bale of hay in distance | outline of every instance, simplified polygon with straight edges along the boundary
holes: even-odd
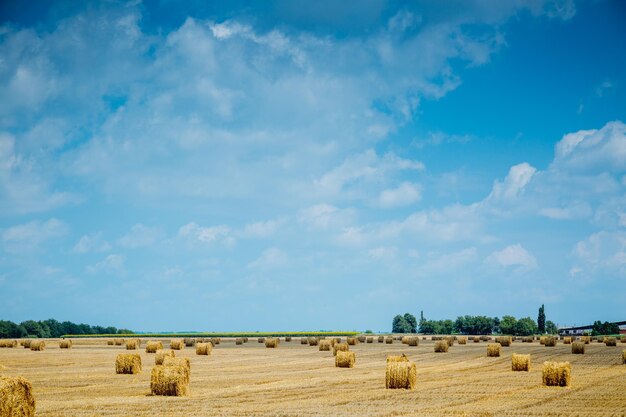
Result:
[[[290,342],[292,341],[292,337],[290,336],[286,336],[285,338],[285,342]]]
[[[308,338],[303,337],[300,339],[300,343],[304,345],[307,345],[308,343]]]
[[[349,351],[349,345],[346,343],[336,343],[333,347],[333,355],[336,356],[338,352],[343,351]]]
[[[541,336],[539,340],[541,345],[545,345],[546,336]]]
[[[112,340],[107,340],[107,345],[112,346],[115,344],[114,340],[110,339]]]
[[[589,344],[591,340],[591,337],[589,336],[581,336],[580,340],[585,344]]]
[[[435,342],[434,348],[434,352],[441,353],[449,352],[448,351],[449,345],[447,340],[439,340]]]
[[[319,343],[319,351],[330,351],[332,347],[332,342],[334,341],[328,340],[321,340]]]
[[[532,343],[534,338],[531,336],[526,336],[522,338],[522,342],[525,343]]]
[[[63,340],[62,339],[59,343],[59,348],[62,349],[68,349],[72,348],[73,344],[71,340],[67,339]]]
[[[409,347],[410,346],[418,346],[419,344],[419,338],[417,337],[410,337],[407,343]]]
[[[277,338],[268,338],[265,340],[265,344],[266,348],[277,348],[279,344],[279,339]]]
[[[248,343],[249,338],[247,337],[242,337],[243,343]]]
[[[626,350],[623,350],[622,353],[622,364],[626,364]]]
[[[475,343],[479,343],[480,341],[480,337],[476,336],[473,337],[473,342]]]
[[[556,346],[557,342],[557,341],[556,337],[552,336],[546,336],[544,340],[544,345],[547,347],[552,347]]]
[[[622,335],[624,336],[621,336],[620,342],[622,343],[626,343],[626,335]]]
[[[117,355],[115,366],[116,374],[139,374],[142,370],[142,365],[141,358],[139,354],[132,353],[123,353]]]
[[[235,340],[235,344],[237,345],[241,345],[245,342],[243,342],[243,338],[236,338]]]
[[[355,345],[359,342],[357,338],[353,337],[348,337],[347,340],[348,345]]]
[[[184,338],[183,341],[186,347],[192,347],[196,344],[196,340],[192,338]]]
[[[33,351],[41,351],[45,350],[46,344],[45,346],[45,341],[41,340],[35,340],[31,342],[30,346],[30,350]]]
[[[550,386],[556,386],[565,387],[571,385],[571,364],[568,362],[547,362],[544,361],[542,375],[543,385]]]
[[[530,371],[530,354],[520,354],[512,353],[512,371]]]
[[[388,344],[393,344],[393,338],[392,336],[388,336],[385,340],[385,343]]]
[[[501,336],[496,338],[496,343],[500,343],[500,345],[504,347],[508,347],[511,345],[512,341],[512,340],[511,336]]]
[[[20,342],[20,345],[25,348],[30,348],[31,340],[29,339],[25,339]]]
[[[20,377],[0,377],[0,416],[5,417],[35,417],[36,402],[32,390],[32,386],[30,382],[24,378]]]
[[[209,342],[207,343],[197,343],[196,346],[196,354],[199,355],[210,355],[212,351],[213,345]]]
[[[171,396],[184,396],[188,395],[188,388],[189,382],[188,377],[188,373],[184,366],[171,366],[157,365],[152,369],[150,386],[152,395]]]
[[[317,346],[319,343],[319,339],[316,337],[310,337],[309,336],[308,341],[309,346]]]
[[[335,357],[335,367],[346,368],[353,368],[356,360],[356,356],[354,352],[348,351],[338,351]]]
[[[129,350],[135,350],[139,348],[139,344],[137,339],[128,339],[130,340],[126,340],[125,345],[126,349]]]
[[[0,348],[14,348],[18,346],[18,344],[17,340],[0,340]]]
[[[386,359],[386,362],[409,362],[409,361],[408,357],[404,354],[400,355],[388,355]]]
[[[444,339],[448,344],[450,347],[454,345],[455,338],[452,336],[446,336]]]
[[[570,337],[564,337],[563,339],[563,343],[566,344],[571,344],[572,342],[572,338]]]
[[[264,337],[260,337],[257,339],[258,343],[265,343],[265,339]]]
[[[489,343],[487,347],[487,356],[490,357],[499,357],[500,355],[500,350],[501,346],[500,343]]]
[[[381,335],[379,336],[378,337],[378,343],[383,343],[385,338],[383,337],[385,336]]]
[[[334,341],[333,346],[334,344],[335,343],[341,343],[341,337],[336,337],[332,339]]]
[[[571,353],[574,354],[584,354],[585,352],[585,343],[583,342],[573,342],[571,348]]]
[[[366,340],[366,341],[368,344],[373,343],[374,339],[374,338],[370,336],[371,337],[367,337]]]
[[[401,343],[404,344],[408,344],[409,336],[403,336],[401,340]]]
[[[221,342],[221,338],[217,337],[213,338],[212,337],[210,341],[213,345],[214,346],[219,345]]]
[[[617,346],[617,342],[615,337],[608,337],[606,338],[605,338],[604,342],[606,346]]]
[[[163,346],[162,342],[158,341],[149,341],[146,343],[146,347],[145,349],[146,353],[155,353],[159,350],[163,350]]]
[[[185,346],[183,340],[179,340],[175,339],[170,341],[170,349],[177,350],[183,350]]]
[[[469,339],[465,336],[460,336],[457,338],[457,342],[461,345],[466,345],[467,343],[467,339]]]
[[[361,343],[365,343],[366,341],[366,336],[362,335],[358,336],[357,340]]]
[[[388,361],[386,369],[386,389],[414,389],[416,385],[416,367],[415,363],[408,361]]]
[[[124,344],[124,339],[114,339],[114,345],[119,346],[120,346]]]
[[[174,358],[176,353],[172,350],[166,351],[162,350],[158,350],[155,355],[155,365],[162,365],[166,357],[169,357]]]

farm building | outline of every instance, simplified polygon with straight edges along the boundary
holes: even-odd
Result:
[[[559,335],[582,335],[586,333],[591,333],[592,329],[593,329],[593,325],[584,325],[586,326],[561,327],[558,329]],[[618,325],[620,329],[620,334],[626,334],[626,321],[622,321],[618,322],[611,323]]]

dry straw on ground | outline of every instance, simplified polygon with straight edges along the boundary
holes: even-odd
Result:
[[[139,348],[139,340],[135,339],[128,339],[125,343],[126,349],[129,350],[135,350]]]
[[[571,348],[571,353],[574,354],[584,354],[585,352],[585,343],[583,342],[573,342]]]
[[[542,377],[543,381],[543,385],[550,386],[556,386],[565,387],[571,385],[571,364],[568,362],[552,362],[546,361],[543,365]]]
[[[279,339],[277,338],[268,338],[265,340],[265,344],[266,348],[277,348],[279,344]]]
[[[344,351],[349,351],[349,345],[346,343],[336,343],[333,347],[333,355],[336,356],[337,354],[337,352]]]
[[[461,336],[457,338],[458,343],[463,345],[467,344],[467,339],[469,339],[465,336]]]
[[[163,346],[162,342],[158,341],[148,341],[146,344],[146,350],[145,348],[146,353],[155,353],[159,350],[163,350]]]
[[[439,340],[435,342],[434,348],[434,352],[441,353],[449,352],[448,351],[449,345],[447,340]]]
[[[356,356],[354,352],[346,351],[338,351],[335,360],[335,366],[343,368],[353,368],[356,360]]]
[[[205,343],[197,343],[196,346],[196,354],[199,355],[210,355],[212,352],[213,345],[209,342]]]
[[[557,338],[553,336],[546,336],[544,340],[544,345],[547,347],[552,347],[556,346],[557,342]]]
[[[189,391],[188,387],[189,383],[188,372],[184,366],[169,366],[157,365],[152,370],[150,384],[152,395],[171,396],[184,396],[188,395]]]
[[[172,350],[166,351],[162,350],[158,350],[155,355],[155,365],[162,365],[166,357],[175,357],[175,352]]]
[[[0,417],[33,417],[35,414],[35,409],[36,403],[33,395],[31,383],[22,377],[0,377]]]
[[[319,351],[330,351],[332,347],[332,340],[321,340],[319,343]]]
[[[416,367],[415,363],[406,361],[388,361],[386,369],[386,389],[414,389],[416,385]]]
[[[62,349],[68,349],[72,348],[73,344],[71,340],[67,339],[65,340],[61,340],[59,343],[59,348]]]
[[[487,356],[490,357],[499,357],[500,355],[501,347],[500,343],[489,343],[487,347]]]
[[[530,371],[530,363],[531,359],[530,354],[520,354],[512,353],[512,371]]]
[[[386,362],[409,362],[409,360],[405,353],[401,355],[388,355],[386,359]]]
[[[170,343],[170,349],[177,350],[183,350],[185,346],[183,340],[171,340]]]
[[[33,351],[41,351],[45,350],[46,345],[44,340],[35,340],[31,342],[30,346],[30,350]]]
[[[142,364],[140,355],[135,353],[123,353],[117,355],[115,365],[116,374],[139,374],[142,370]]]
[[[606,346],[617,346],[617,342],[615,337],[608,337],[606,338],[605,338],[604,342]]]

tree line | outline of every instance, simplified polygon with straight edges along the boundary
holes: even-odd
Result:
[[[126,329],[118,329],[115,327],[91,326],[83,323],[78,324],[68,321],[60,322],[54,319],[39,321],[30,320],[24,321],[18,324],[11,321],[0,320],[0,338],[26,338],[30,337],[45,338],[56,338],[66,334],[86,335],[97,334],[129,334],[134,333],[130,330]]]

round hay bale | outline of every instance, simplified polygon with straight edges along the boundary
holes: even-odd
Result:
[[[512,371],[530,371],[530,354],[520,354],[512,353]]]
[[[434,352],[439,353],[444,353],[448,352],[449,346],[449,345],[447,340],[439,340],[435,342],[434,348]]]
[[[446,336],[444,340],[448,343],[449,347],[453,346],[455,341],[454,337],[450,336]]]
[[[374,339],[374,338],[370,336],[371,337],[367,337],[366,340],[366,341],[368,344],[373,343]]]
[[[512,341],[512,340],[511,336],[499,336],[501,337],[496,337],[495,342],[500,344],[503,347],[508,347],[511,345]]]
[[[268,338],[265,340],[265,344],[266,348],[277,348],[279,345],[279,339],[277,338]]]
[[[292,341],[292,337],[290,336],[286,336],[285,338],[285,342],[290,342]]]
[[[260,337],[257,339],[258,343],[265,343],[265,339],[264,337]]]
[[[30,343],[30,350],[33,351],[41,351],[45,350],[46,346],[45,341],[41,340],[35,340]]]
[[[212,352],[213,345],[209,342],[205,343],[197,343],[196,346],[196,354],[199,355],[210,355]]]
[[[526,336],[522,338],[522,342],[525,343],[532,343],[534,338],[531,336]]]
[[[336,337],[332,339],[334,342],[335,343],[341,343],[341,337]]]
[[[385,343],[388,344],[393,344],[393,337],[391,336],[387,336],[385,340]]]
[[[117,355],[115,364],[115,368],[116,374],[139,374],[142,370],[142,364],[140,355],[135,353],[122,353]]]
[[[348,345],[355,345],[359,343],[359,340],[355,337],[347,337],[347,341]]]
[[[335,357],[335,366],[342,368],[353,368],[356,360],[356,356],[354,352],[346,351],[338,351]]]
[[[349,351],[349,345],[346,343],[336,343],[333,347],[333,355],[336,356],[338,352],[343,351]]]
[[[378,337],[378,343],[383,343],[385,338],[383,338],[385,337],[381,335],[379,336]]]
[[[617,341],[615,337],[608,337],[606,338],[605,338],[604,342],[606,346],[617,346]]]
[[[111,346],[115,345],[115,344],[114,340],[110,339],[112,340],[107,340],[107,345]]]
[[[191,347],[195,346],[196,342],[196,339],[190,338],[184,338],[183,341],[186,347]]]
[[[479,343],[481,339],[479,338],[481,337],[475,336],[472,339],[474,344],[475,343]]]
[[[555,386],[566,387],[571,385],[571,364],[568,362],[553,362],[545,361],[543,365],[542,375],[543,385],[550,386]]]
[[[171,366],[157,365],[152,369],[150,385],[152,395],[171,396],[187,396],[189,391],[188,388],[189,382],[188,377],[188,373],[184,366]]]
[[[59,348],[62,349],[68,349],[72,348],[73,344],[71,340],[67,339],[68,340],[61,340],[59,343]]]
[[[490,357],[499,357],[500,355],[501,346],[500,343],[489,343],[487,347],[487,356]]]
[[[175,350],[183,350],[185,346],[183,340],[171,340],[170,343],[170,349]]]
[[[403,336],[401,339],[401,343],[404,344],[408,344],[408,342],[409,336]]]
[[[319,343],[319,351],[330,351],[333,345],[332,344],[333,341],[329,340],[321,340]]]
[[[591,337],[589,336],[581,336],[580,340],[585,344],[589,344],[591,340]]]
[[[365,343],[366,341],[366,336],[362,335],[358,336],[357,340],[361,343]]]
[[[27,340],[22,340],[20,343],[21,346],[27,349],[30,349],[30,344],[31,346],[32,340],[30,339],[25,339]]]
[[[622,335],[624,336],[621,336],[620,341],[622,343],[626,343],[626,335]]]
[[[585,352],[585,343],[583,342],[573,342],[571,346],[571,353],[574,354],[584,354]]]
[[[125,343],[126,350],[135,350],[139,348],[139,341],[136,339],[127,339]]]
[[[245,342],[243,342],[243,338],[236,338],[235,340],[235,344],[237,345],[241,345]]]
[[[114,345],[118,346],[122,346],[124,343],[124,339],[114,339]]]
[[[317,346],[319,342],[319,339],[316,337],[310,337],[309,336],[308,341],[309,346]]]
[[[457,342],[461,345],[466,345],[467,343],[467,339],[469,339],[465,336],[460,336],[457,338]]]
[[[18,344],[17,340],[0,340],[0,348],[14,348],[18,346]]]
[[[414,389],[416,385],[416,367],[415,363],[407,361],[388,361],[386,369],[386,389]]]
[[[162,350],[158,350],[155,355],[155,365],[162,365],[166,357],[169,357],[174,358],[176,353],[172,350],[166,351]]]
[[[217,337],[213,338],[212,337],[210,341],[213,345],[214,346],[219,345],[221,342],[221,338]]]
[[[307,345],[308,343],[308,338],[304,337],[300,338],[300,343],[303,345]]]
[[[556,346],[557,342],[557,338],[553,336],[546,336],[544,340],[544,346],[548,347],[552,347]]]
[[[36,402],[32,390],[32,386],[30,382],[24,378],[20,377],[0,377],[0,416],[5,417],[35,417]]]
[[[562,339],[564,344],[571,344],[572,342],[572,338],[570,337],[565,337]]]
[[[419,338],[417,337],[410,337],[407,342],[407,345],[410,346],[418,346],[419,344]]]
[[[159,350],[163,350],[163,345],[161,341],[149,341],[146,343],[146,347],[145,349],[146,353],[155,353]]]
[[[405,353],[401,355],[389,355],[387,356],[386,361],[387,363],[392,362],[409,362],[409,360]]]

